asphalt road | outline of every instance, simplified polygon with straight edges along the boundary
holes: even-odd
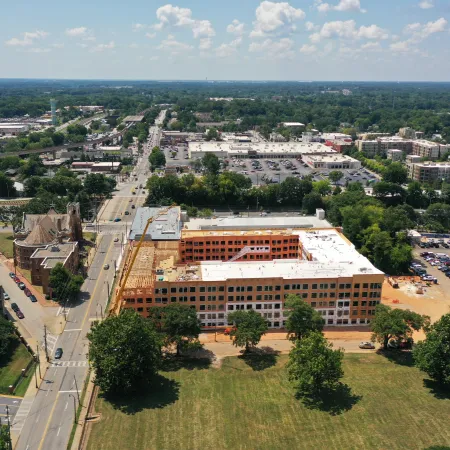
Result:
[[[14,418],[21,403],[22,399],[19,397],[12,397],[8,396],[0,395],[0,416],[2,424],[7,424],[7,417],[6,408],[8,405],[9,411],[10,424],[14,422]]]
[[[63,357],[59,360],[54,360],[51,356],[49,366],[21,432],[16,450],[62,450],[66,448],[74,421],[75,409],[78,405],[78,394],[82,390],[88,371],[88,342],[86,335],[90,329],[92,322],[100,318],[105,314],[108,298],[108,292],[111,288],[115,274],[114,268],[123,249],[120,239],[125,231],[125,222],[119,222],[112,225],[117,229],[116,233],[102,233],[103,224],[99,224],[101,237],[95,256],[88,271],[88,277],[83,284],[79,301],[75,304],[70,305],[64,330],[58,337],[53,348],[63,348]],[[148,151],[160,142],[160,129],[156,126],[151,128],[151,134],[143,152],[147,152],[135,169],[138,180],[122,185],[106,207],[98,213],[102,215],[101,220],[108,222],[119,214],[123,214],[129,206],[129,200],[124,199],[128,196],[133,197],[131,191],[135,183],[144,185],[148,175]],[[109,264],[110,268],[105,271],[104,264]],[[119,238],[119,242],[114,242],[115,237]],[[12,289],[7,286],[7,291]]]

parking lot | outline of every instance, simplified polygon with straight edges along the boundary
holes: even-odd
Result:
[[[410,268],[415,274],[420,276],[423,281],[430,282],[436,282],[443,285],[447,285],[450,290],[450,241],[442,239],[442,240],[436,242],[432,247],[426,248],[418,248],[414,250],[414,260],[410,267]],[[436,247],[437,244],[440,247]]]
[[[365,187],[370,185],[373,186],[378,180],[375,175],[363,168],[358,170],[352,169],[312,169],[300,160],[295,158],[273,159],[260,158],[244,159],[231,157],[228,161],[227,170],[246,175],[252,180],[252,184],[257,185],[268,183],[279,183],[292,176],[302,178],[306,176],[312,176],[313,181],[328,180],[328,174],[333,170],[338,170],[342,172],[344,177],[335,184],[342,187],[351,182],[361,182]],[[161,147],[166,157],[166,166],[190,166],[191,161],[188,156],[188,148],[187,144],[178,144],[180,145],[167,146]]]

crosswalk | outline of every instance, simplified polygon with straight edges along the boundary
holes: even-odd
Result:
[[[53,361],[50,366],[51,367],[55,368],[62,367],[87,367],[89,362],[85,361]]]
[[[47,345],[48,353],[51,354],[54,350],[56,346],[57,341],[59,336],[51,334],[52,333],[47,333]],[[41,343],[41,347],[44,351],[45,349],[45,344],[44,339]]]
[[[15,434],[19,435],[21,432],[24,425],[26,419],[30,411],[35,397],[32,395],[27,398],[27,396],[23,399],[17,412],[15,416],[12,424],[11,429]]]

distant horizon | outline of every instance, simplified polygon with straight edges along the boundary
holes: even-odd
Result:
[[[394,84],[409,83],[421,84],[419,83],[442,84],[450,83],[450,79],[444,81],[422,80],[358,80],[353,79],[343,80],[318,80],[274,79],[206,79],[168,79],[124,78],[59,78],[37,77],[28,78],[22,77],[0,77],[0,81],[89,81],[128,82],[185,82],[208,83],[294,83],[331,83],[335,84],[342,83],[392,83]]]

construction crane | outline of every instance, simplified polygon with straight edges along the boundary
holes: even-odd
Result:
[[[117,308],[116,314],[120,312],[121,300],[124,290],[136,259],[138,253],[143,243],[148,229],[151,223],[159,217],[168,213],[172,208],[177,205],[173,204],[172,205],[162,210],[153,216],[148,219],[143,232],[134,252],[132,248],[132,255],[130,263],[127,269],[126,269],[124,278],[121,284],[118,292],[115,298],[115,305],[110,309],[110,314],[113,314]]]

